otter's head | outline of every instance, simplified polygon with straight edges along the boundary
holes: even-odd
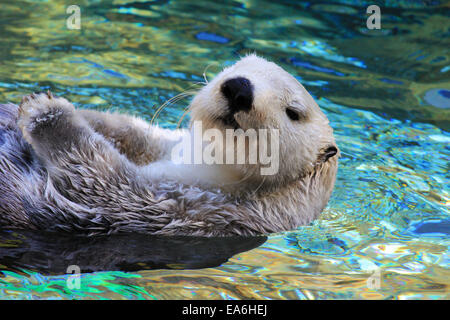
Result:
[[[263,184],[271,186],[289,183],[313,172],[317,167],[331,161],[335,166],[338,151],[328,120],[309,93],[305,89],[296,79],[276,64],[254,55],[250,55],[243,58],[235,64],[223,70],[197,94],[190,105],[191,115],[191,124],[197,121],[201,122],[203,130],[210,129],[219,129],[225,138],[227,128],[237,130],[237,135],[250,129],[267,129],[269,133],[273,129],[278,130],[279,136],[273,136],[269,139],[268,148],[270,154],[271,139],[278,139],[279,164],[273,174],[261,174],[260,168],[269,166],[266,164],[243,164],[231,165],[239,177],[256,184]],[[243,150],[232,150],[235,154],[239,154]],[[230,149],[230,145],[224,145],[225,149]],[[224,150],[224,154],[231,150]]]

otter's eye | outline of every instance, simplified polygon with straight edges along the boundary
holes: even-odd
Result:
[[[292,120],[294,121],[298,121],[300,118],[300,116],[298,112],[292,109],[288,108],[287,107],[286,112],[287,116]]]

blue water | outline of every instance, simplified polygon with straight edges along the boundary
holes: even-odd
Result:
[[[421,1],[377,2],[381,9],[381,30],[367,30],[365,10],[372,2],[341,1],[315,3],[306,1],[234,1],[222,4],[208,1],[97,1],[81,5],[81,30],[68,30],[65,23],[68,15],[63,1],[4,1],[0,10],[0,101],[19,103],[21,96],[34,91],[50,90],[73,101],[78,107],[103,110],[112,108],[136,114],[150,121],[158,107],[181,91],[198,90],[205,75],[209,79],[243,55],[252,51],[279,64],[295,76],[310,91],[330,120],[342,154],[335,190],[327,207],[317,222],[290,232],[271,235],[261,243],[249,244],[237,252],[219,242],[160,243],[157,241],[130,236],[127,240],[106,240],[106,242],[74,244],[72,240],[56,241],[52,237],[4,230],[0,233],[0,299],[449,299],[450,58],[448,47],[449,9],[440,1],[430,1],[426,7]],[[160,126],[176,127],[189,98],[170,104],[154,119]],[[72,259],[91,268],[81,275],[80,288],[69,288],[70,276],[63,269]],[[165,250],[154,254],[151,250],[136,257],[149,241],[155,241]],[[370,280],[378,276],[379,286],[373,287]],[[198,255],[183,256],[181,252],[200,252]]]

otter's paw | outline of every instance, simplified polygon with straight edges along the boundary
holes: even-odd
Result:
[[[26,138],[37,129],[47,127],[53,127],[56,123],[60,121],[65,117],[72,115],[75,109],[72,104],[65,99],[58,97],[54,97],[50,91],[46,93],[34,93],[23,97],[19,109],[18,125]]]

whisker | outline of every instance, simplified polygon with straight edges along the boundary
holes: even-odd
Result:
[[[152,118],[150,122],[151,126],[157,118],[162,110],[168,105],[185,97],[189,95],[193,95],[197,93],[196,91],[187,91],[196,85],[203,85],[206,83],[200,82],[196,82],[191,85],[184,91],[169,99],[160,106],[155,113]]]
[[[252,191],[252,192],[253,197],[256,193],[261,187],[264,183],[266,179],[266,175],[265,177],[264,175],[261,182],[256,189]]]
[[[198,82],[194,82],[192,85],[192,86],[195,85],[206,85],[209,83],[205,82],[199,81]]]
[[[207,65],[204,70],[202,76],[203,74],[204,81],[205,79],[205,84],[208,84],[208,81],[206,76],[206,72],[209,67],[213,65],[217,65],[217,63],[212,63],[208,65]]]
[[[158,108],[152,118],[150,122],[151,126],[157,118],[163,109],[167,106],[184,98],[188,96],[194,95],[198,92],[196,91],[185,91],[169,99]]]
[[[250,171],[241,179],[237,181],[234,182],[230,182],[226,184],[228,185],[239,184],[246,181],[248,179],[253,175],[258,168],[255,167]]]
[[[169,104],[177,99],[181,97],[185,97],[186,95],[184,92],[179,94],[167,100],[157,109],[151,120],[151,124],[153,124],[154,121],[165,106]]]
[[[182,121],[183,121],[184,117],[189,113],[189,106],[187,106],[184,110],[184,111],[182,115],[177,124],[176,130],[177,128],[178,130],[180,126]]]

